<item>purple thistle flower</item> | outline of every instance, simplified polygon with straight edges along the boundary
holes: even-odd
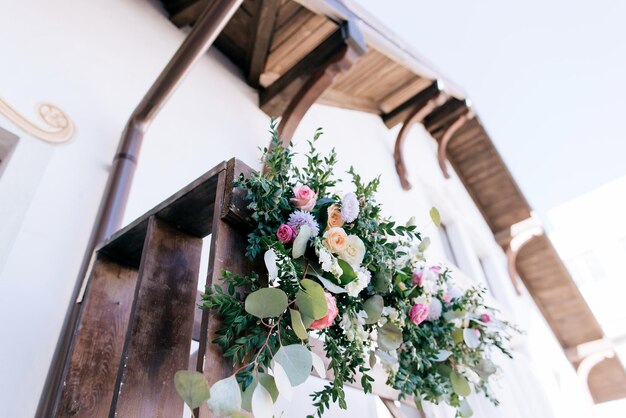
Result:
[[[287,224],[296,230],[297,233],[302,225],[306,225],[310,227],[312,232],[312,237],[316,237],[319,233],[319,225],[315,220],[311,213],[300,210],[297,210],[290,214]]]

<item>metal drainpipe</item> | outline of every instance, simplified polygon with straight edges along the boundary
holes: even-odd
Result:
[[[217,0],[210,3],[195,24],[192,30],[131,115],[122,134],[92,232],[87,247],[57,345],[54,353],[36,413],[36,417],[49,417],[54,416],[63,385],[69,352],[73,340],[74,330],[80,315],[80,296],[96,246],[107,238],[116,230],[120,228],[128,199],[144,135],[150,124],[197,60],[205,53],[244,0]]]

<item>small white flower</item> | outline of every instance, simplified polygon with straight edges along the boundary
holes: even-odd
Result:
[[[434,321],[440,318],[442,313],[442,305],[441,301],[437,298],[433,297],[431,301],[430,301],[428,313],[426,319],[430,321]]]
[[[448,296],[452,299],[450,300],[461,298],[464,294],[464,293],[460,288],[456,286],[451,286],[448,291]]]
[[[342,200],[341,207],[341,215],[343,220],[348,223],[352,222],[358,217],[359,211],[359,203],[357,198],[354,193],[350,192],[345,195]]]
[[[350,297],[357,297],[362,290],[366,288],[369,284],[371,279],[371,273],[366,269],[362,268],[358,268],[356,271],[357,275],[357,279],[354,280],[347,285],[346,284],[346,289]]]

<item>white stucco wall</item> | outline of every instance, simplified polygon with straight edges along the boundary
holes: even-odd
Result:
[[[51,146],[17,129],[10,121],[0,116],[0,126],[21,136],[13,159],[0,179],[0,318],[3,338],[0,347],[0,415],[19,418],[33,416],[104,185],[113,153],[127,117],[183,39],[185,34],[170,24],[156,5],[144,0],[81,1],[77,0],[23,0],[4,5],[0,15],[2,63],[0,70],[0,96],[29,117],[34,103],[41,100],[51,101],[69,114],[78,129],[70,144]],[[432,237],[431,256],[441,259],[444,255],[438,235],[428,216],[429,207],[438,206],[444,221],[459,239],[454,243],[468,267],[467,275],[477,277],[477,255],[489,261],[499,284],[493,289],[501,304],[525,326],[529,325],[519,311],[535,310],[527,298],[514,297],[504,269],[504,258],[480,215],[458,179],[444,180],[436,163],[434,142],[420,126],[411,130],[405,152],[413,190],[401,192],[391,156],[397,130],[388,130],[377,116],[316,105],[304,119],[295,137],[301,150],[316,128],[322,125],[326,132],[319,144],[323,150],[335,146],[340,156],[339,170],[345,171],[352,164],[367,178],[382,174],[379,197],[388,214],[401,221],[415,215],[424,232]],[[235,156],[257,168],[258,147],[267,144],[268,117],[258,109],[256,92],[243,82],[237,69],[213,49],[197,65],[155,121],[147,134],[125,220],[132,220],[222,160]],[[505,366],[514,373],[503,380],[503,407],[494,412],[481,401],[474,401],[478,416],[531,416],[508,411],[522,411],[520,391],[543,393],[527,366],[538,353],[528,352],[514,365]],[[545,397],[535,405],[535,416],[551,416]],[[369,404],[353,402],[350,417]]]

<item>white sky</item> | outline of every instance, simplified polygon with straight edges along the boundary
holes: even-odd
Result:
[[[544,217],[548,209],[582,194],[626,173],[626,142],[623,137],[626,112],[626,2],[617,0],[564,1],[560,0],[511,2],[499,0],[355,0],[408,43],[439,70],[467,92],[486,128],[532,206]]]

